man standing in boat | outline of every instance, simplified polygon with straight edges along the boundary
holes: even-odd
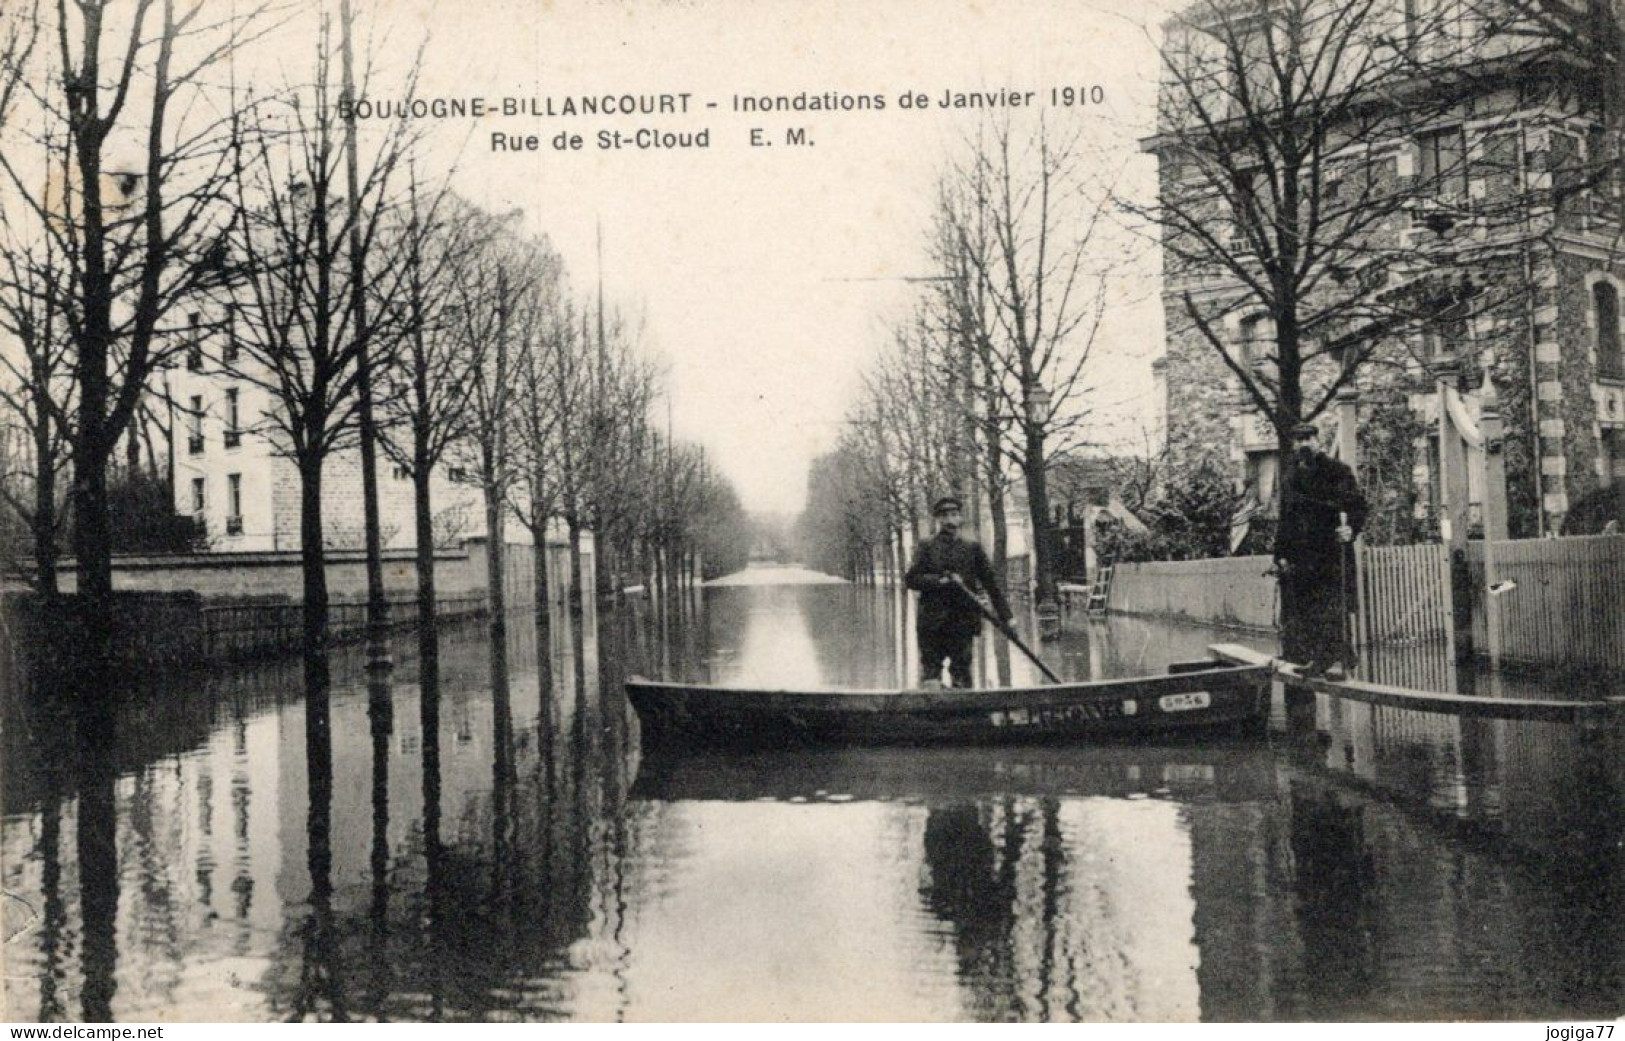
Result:
[[[923,686],[938,687],[944,660],[948,661],[951,686],[966,689],[972,685],[971,670],[972,643],[980,630],[982,614],[969,594],[985,595],[999,618],[1008,623],[1012,615],[987,556],[979,543],[958,537],[963,515],[961,500],[950,496],[939,499],[933,506],[936,534],[919,545],[904,579],[908,588],[919,592],[917,631]]]

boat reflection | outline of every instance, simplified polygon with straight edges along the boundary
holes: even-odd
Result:
[[[1566,1018],[1610,1014],[1625,1004],[1625,877],[1620,853],[1625,804],[1618,731],[1419,715],[1337,701],[1316,705],[1312,739],[1196,746],[815,750],[786,754],[639,758],[638,733],[621,688],[623,674],[667,669],[691,679],[803,661],[832,685],[886,685],[911,668],[896,602],[885,591],[817,587],[760,600],[747,590],[603,612],[596,627],[561,608],[540,631],[511,618],[507,640],[494,650],[481,623],[447,629],[433,660],[420,661],[413,638],[391,643],[392,675],[366,675],[364,647],[333,653],[330,684],[307,688],[300,663],[124,686],[97,700],[66,686],[6,700],[3,884],[14,895],[6,1006],[42,1020],[966,1019],[1215,1020]],[[1070,675],[1153,671],[1224,635],[1114,618],[1044,647]]]

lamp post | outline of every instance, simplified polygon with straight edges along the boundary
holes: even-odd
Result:
[[[1049,512],[1043,443],[1045,428],[1050,419],[1052,395],[1035,374],[1024,381],[1026,459],[1029,470],[1036,468],[1038,474],[1029,473],[1029,493],[1035,487],[1041,491],[1043,502],[1029,502],[1029,512],[1033,526],[1036,606],[1040,621],[1046,622],[1059,617],[1053,570],[1052,522]]]

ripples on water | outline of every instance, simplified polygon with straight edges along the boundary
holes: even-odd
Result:
[[[336,655],[331,692],[306,692],[297,663],[174,678],[128,691],[105,719],[67,711],[45,692],[7,698],[3,810],[7,1009],[15,1019],[804,1019],[1005,1020],[1544,1019],[1617,1015],[1625,1004],[1625,891],[1619,841],[1625,797],[1619,732],[1479,721],[1328,703],[1317,706],[1319,739],[1172,747],[839,750],[642,760],[619,681],[629,671],[698,681],[889,686],[911,671],[906,619],[885,591],[810,586],[724,588],[661,612],[643,603],[600,615],[598,637],[560,619],[542,633],[512,617],[504,656],[494,659],[481,624],[447,630],[437,682],[425,683],[404,640],[389,680],[368,687],[358,651]],[[1045,654],[1069,676],[1152,673],[1232,636],[1115,618],[1070,631]],[[988,642],[980,668],[989,680],[1031,681],[1031,667]]]

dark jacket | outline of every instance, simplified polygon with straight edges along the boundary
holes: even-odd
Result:
[[[1296,509],[1282,519],[1277,538],[1275,556],[1284,560],[1301,575],[1333,576],[1340,571],[1342,547],[1336,531],[1345,515],[1349,526],[1357,535],[1363,529],[1368,505],[1349,466],[1317,450],[1297,461],[1287,495],[1296,500]]]
[[[932,538],[919,544],[905,578],[906,587],[920,592],[917,630],[964,636],[975,635],[980,629],[982,615],[956,585],[941,580],[950,573],[958,574],[972,591],[986,594],[999,618],[1009,621],[1011,613],[986,554],[978,543],[939,533]]]

